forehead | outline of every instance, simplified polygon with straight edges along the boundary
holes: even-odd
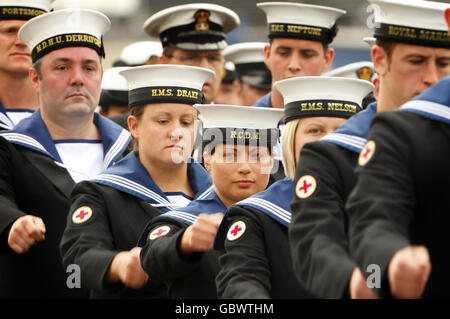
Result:
[[[331,117],[324,116],[320,117],[307,117],[300,119],[299,124],[299,126],[315,125],[319,125],[325,127],[333,127],[337,125],[339,125],[346,121],[346,119],[345,118],[337,117]]]
[[[189,104],[173,103],[155,103],[151,104],[147,104],[143,113],[153,115],[163,114],[175,117],[187,115],[192,115],[196,117],[199,111]]]
[[[177,48],[174,48],[174,53],[177,53],[187,55],[191,55],[195,54],[202,55],[222,55],[222,51],[220,50],[185,50]]]
[[[437,48],[425,46],[416,45],[401,43],[397,43],[393,49],[393,53],[395,52],[396,55],[404,56],[407,55],[430,55],[434,53],[435,54],[439,56],[442,55],[450,55],[450,49],[441,48]]]
[[[95,50],[85,47],[70,47],[68,48],[64,48],[55,50],[50,52],[42,57],[43,63],[51,63],[58,60],[64,60],[75,63],[80,62],[84,63],[88,62],[101,64],[101,59]]]
[[[4,29],[5,28],[17,27],[18,28],[22,27],[27,21],[23,20],[0,20],[0,28]]]
[[[284,38],[274,38],[271,42],[271,47],[272,49],[276,49],[280,47],[289,48],[299,50],[304,50],[308,49],[313,50],[318,50],[316,51],[322,50],[323,52],[323,45],[321,42],[309,40],[300,39]]]

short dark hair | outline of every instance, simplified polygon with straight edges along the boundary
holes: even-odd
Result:
[[[387,55],[388,61],[390,61],[392,54],[393,51],[398,42],[386,40],[377,39],[376,41],[376,45],[380,46],[386,53]]]
[[[328,44],[324,42],[320,42],[322,45],[324,51],[324,55],[326,53],[329,48],[329,45]],[[271,38],[270,40],[269,38],[269,45],[271,48],[272,44],[272,43],[275,38]],[[296,39],[298,38],[294,38],[292,39]],[[318,40],[317,42],[319,42]]]

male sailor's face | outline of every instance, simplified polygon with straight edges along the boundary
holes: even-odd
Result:
[[[335,52],[331,49],[324,50],[323,43],[316,41],[286,38],[274,38],[270,46],[266,46],[264,50],[265,58],[265,62],[272,75],[272,82],[299,76],[319,76],[330,66]]]
[[[4,20],[0,22],[0,71],[9,73],[28,75],[28,70],[31,65],[31,55],[28,47],[18,39],[18,31],[26,21],[18,20]]]
[[[388,96],[394,107],[396,108],[419,94],[431,86],[444,77],[450,74],[450,49],[436,48],[409,44],[397,43],[393,49],[389,58],[386,54],[375,55],[381,57],[375,64],[381,78],[380,83],[381,95]],[[384,50],[378,47],[374,50]]]
[[[198,51],[186,50],[175,48],[169,57],[163,56],[160,61],[163,63],[193,66],[207,68],[214,71],[215,75],[204,83],[202,90],[205,97],[205,103],[212,103],[214,100],[219,90],[222,78],[222,72],[225,62],[221,50],[202,50]]]
[[[77,117],[83,117],[93,113],[98,105],[99,98],[101,91],[102,69],[99,55],[93,49],[81,47],[59,49],[51,52],[41,58],[40,76],[34,67],[30,71],[30,77],[40,93],[41,107],[41,111],[56,117],[64,116],[73,119]]]

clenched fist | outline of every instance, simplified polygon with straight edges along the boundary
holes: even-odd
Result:
[[[20,254],[26,253],[32,246],[39,242],[43,241],[45,237],[46,228],[42,219],[38,217],[30,215],[26,215],[17,219],[12,225],[8,235],[8,244],[11,249],[17,253]]]
[[[194,224],[190,225],[185,231],[181,239],[180,248],[183,253],[188,254],[194,252],[202,252],[207,251],[211,249],[213,245],[217,230],[223,218],[223,213],[217,213],[215,214],[200,214]]]
[[[117,254],[113,259],[110,266],[106,279],[111,282],[115,282],[120,281],[127,287],[135,289],[138,289],[145,285],[147,281],[149,276],[143,269],[140,262],[140,255],[141,247],[135,247],[129,251],[123,251]]]
[[[397,298],[420,298],[422,295],[430,273],[431,271],[431,264],[427,248],[424,246],[408,246],[398,251],[391,260],[388,269],[388,276],[392,295]]]
[[[362,274],[359,268],[355,268],[352,274],[350,281],[350,295],[351,299],[377,299],[377,295],[374,293],[372,289],[368,287],[366,279]]]

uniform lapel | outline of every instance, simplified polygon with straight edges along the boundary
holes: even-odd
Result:
[[[75,184],[73,180],[67,170],[63,168],[58,166],[56,161],[55,161],[50,157],[34,151],[27,148],[23,148],[21,152],[37,170],[39,170],[45,178],[49,180],[62,194],[68,198],[70,198],[70,194],[72,189]]]

